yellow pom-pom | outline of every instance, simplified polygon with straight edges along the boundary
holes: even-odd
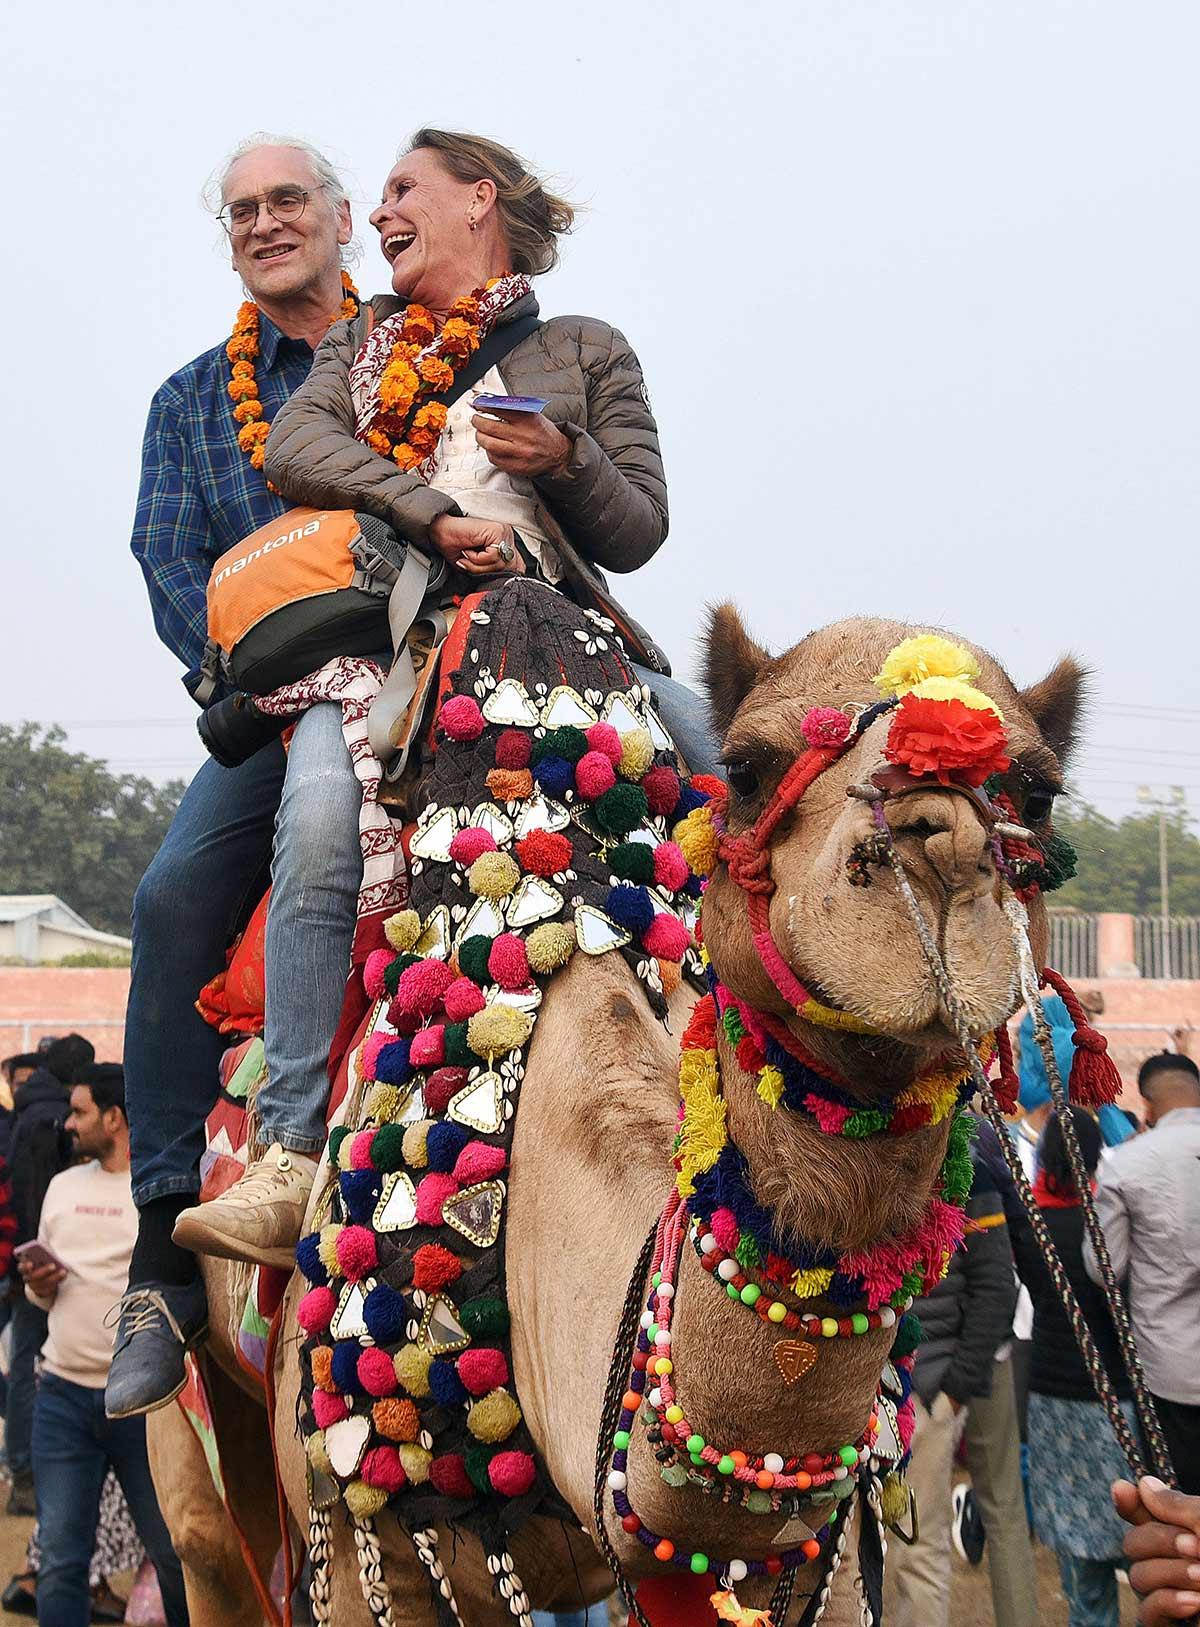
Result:
[[[827,1269],[812,1268],[796,1272],[791,1280],[791,1290],[799,1298],[813,1298],[824,1294],[831,1284],[833,1272]]]
[[[410,1482],[414,1484],[421,1484],[429,1479],[431,1456],[430,1452],[416,1444],[401,1444],[397,1449],[402,1465]]]
[[[402,1347],[394,1356],[393,1363],[398,1381],[411,1396],[424,1399],[429,1393],[428,1372],[433,1359],[431,1354],[410,1343]]]
[[[477,1439],[486,1443],[496,1443],[506,1439],[521,1420],[521,1409],[511,1394],[503,1388],[497,1388],[472,1405],[467,1416],[468,1428]]]
[[[341,1271],[336,1254],[336,1242],[343,1228],[336,1224],[328,1224],[321,1229],[318,1244],[318,1255],[328,1274],[332,1277],[340,1277]]]
[[[420,917],[415,910],[407,909],[390,916],[384,923],[384,930],[388,943],[399,953],[410,953],[420,936],[422,929]]]
[[[636,782],[640,781],[652,765],[654,753],[653,743],[648,730],[640,728],[630,731],[621,738],[621,755],[618,767],[620,775],[624,778]]]
[[[718,843],[710,806],[705,805],[693,810],[673,828],[673,838],[680,848],[691,870],[699,876],[708,877],[716,867]]]
[[[330,1476],[334,1471],[326,1448],[324,1431],[317,1430],[308,1436],[305,1442],[305,1450],[310,1463],[316,1471]]]
[[[906,1519],[909,1511],[909,1498],[907,1485],[903,1476],[894,1471],[884,1477],[881,1492],[881,1511],[884,1522],[887,1526],[892,1527],[902,1524]]]
[[[361,1480],[355,1479],[344,1488],[343,1496],[348,1510],[358,1519],[369,1518],[381,1511],[386,1504],[388,1494],[383,1488],[370,1486]]]
[[[402,1154],[405,1162],[411,1169],[424,1169],[428,1163],[426,1143],[428,1134],[434,1122],[430,1120],[422,1120],[406,1129],[402,1141]]]
[[[379,1124],[391,1122],[407,1101],[408,1093],[402,1091],[394,1085],[378,1082],[373,1084],[365,1102],[365,1113],[368,1118]],[[352,1136],[346,1138],[343,1147],[347,1147],[353,1140]]]
[[[524,1045],[533,1029],[533,1015],[502,1004],[495,1004],[474,1015],[468,1021],[467,1039],[470,1049],[480,1057],[499,1056]]]
[[[536,974],[547,975],[567,963],[576,946],[576,935],[573,923],[552,921],[541,924],[530,933],[526,941],[526,952],[530,967]]]
[[[520,870],[515,860],[509,854],[500,852],[487,852],[479,856],[470,867],[469,876],[470,889],[477,896],[498,900],[512,892],[520,877]]]
[[[344,1172],[352,1169],[351,1158],[351,1152],[354,1135],[353,1130],[352,1132],[343,1137],[337,1154],[337,1167]]]
[[[911,688],[909,692],[919,699],[940,700],[956,699],[972,709],[993,711],[1002,722],[1003,715],[996,703],[985,693],[967,682],[953,678],[935,676],[924,680]]]
[[[906,639],[892,649],[874,680],[881,693],[886,696],[900,696],[933,676],[969,682],[980,676],[978,662],[970,651],[938,634],[919,634]]]
[[[779,1069],[771,1065],[766,1065],[760,1072],[757,1088],[757,1093],[764,1102],[773,1109],[777,1107],[782,1096],[784,1087],[783,1076]]]

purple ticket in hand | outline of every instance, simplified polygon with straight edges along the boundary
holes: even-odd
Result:
[[[480,393],[474,397],[474,406],[479,410],[486,412],[508,411],[512,412],[541,413],[548,403],[547,399],[530,396],[510,396],[487,393]]]

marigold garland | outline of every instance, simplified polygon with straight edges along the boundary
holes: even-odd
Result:
[[[444,393],[454,382],[455,374],[479,347],[482,333],[478,320],[481,297],[500,279],[495,279],[455,302],[438,336],[433,315],[423,305],[408,305],[399,338],[382,373],[379,386],[380,411],[365,436],[366,443],[381,456],[392,458],[403,472],[413,470],[435,451],[449,414],[445,404],[427,398]],[[423,354],[437,338],[434,348]]]
[[[234,404],[233,416],[239,427],[237,437],[239,446],[248,456],[252,467],[262,470],[265,458],[265,444],[271,424],[265,417],[255,374],[255,361],[260,352],[261,311],[256,302],[246,301],[240,306],[225,352],[231,364],[231,380],[225,388]],[[359,312],[359,295],[349,275],[343,270],[341,281],[344,296],[337,311],[328,319],[330,328],[338,321],[353,319]]]

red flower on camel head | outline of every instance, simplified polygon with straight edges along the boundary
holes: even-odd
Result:
[[[989,776],[1008,770],[1007,737],[1000,707],[973,682],[980,676],[978,662],[970,651],[937,634],[918,634],[903,641],[889,653],[874,681],[883,695],[898,697],[884,751],[886,758],[918,777],[935,777],[942,785],[958,782],[980,787]]]

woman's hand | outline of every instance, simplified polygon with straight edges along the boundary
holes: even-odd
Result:
[[[1172,1491],[1154,1477],[1142,1477],[1137,1487],[1123,1480],[1113,1485],[1113,1500],[1119,1514],[1133,1527],[1124,1538],[1124,1553],[1131,1562],[1129,1581],[1140,1598],[1139,1623],[1144,1627],[1167,1627],[1170,1623],[1193,1618],[1200,1610],[1200,1498]]]
[[[529,477],[562,472],[571,457],[572,443],[542,413],[497,411],[493,414],[476,413],[472,418],[478,444],[493,465],[506,472]]]
[[[437,517],[430,527],[430,534],[434,544],[450,565],[470,575],[489,576],[506,573],[525,574],[525,562],[515,542],[512,527],[504,523],[472,517],[443,514]]]

